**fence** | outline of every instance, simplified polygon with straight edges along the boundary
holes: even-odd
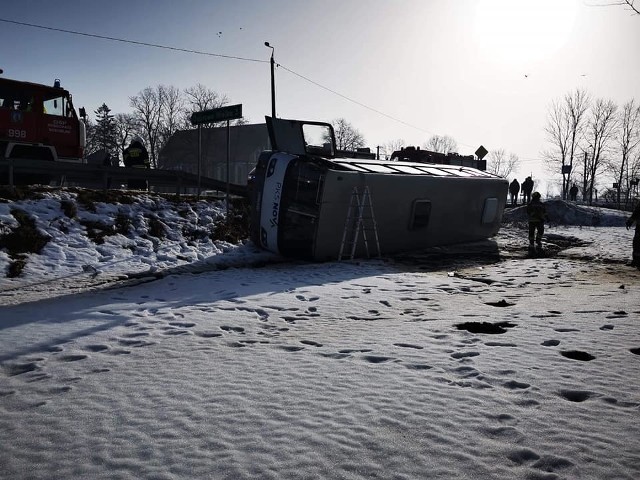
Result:
[[[34,176],[50,176],[51,180],[63,185],[67,183],[73,183],[84,187],[108,190],[111,185],[119,185],[132,179],[137,180],[146,180],[150,187],[167,187],[175,189],[176,195],[180,195],[187,188],[216,190],[245,198],[248,194],[247,185],[226,184],[226,182],[181,171],[171,170],[132,168],[128,167],[117,167],[37,160],[17,159],[0,159],[0,184],[14,185],[16,177],[29,175]]]

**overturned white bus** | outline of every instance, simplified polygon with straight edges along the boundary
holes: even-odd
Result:
[[[498,233],[507,196],[508,181],[483,171],[467,167],[397,161],[383,161],[352,158],[335,158],[335,140],[332,126],[326,123],[267,118],[267,125],[273,150],[263,152],[249,178],[251,209],[251,239],[258,246],[285,256],[321,261],[374,256],[421,249],[426,247],[482,240]]]

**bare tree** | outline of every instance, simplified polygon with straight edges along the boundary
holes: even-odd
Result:
[[[124,151],[128,144],[131,136],[132,136],[136,129],[136,122],[135,117],[131,114],[121,114],[115,114],[115,122],[116,130],[115,134],[117,146],[118,148],[119,158],[124,158]]]
[[[619,162],[611,161],[611,167],[613,172],[616,177],[618,187],[616,197],[619,208],[621,204],[621,191],[625,191],[625,204],[628,204],[630,189],[630,182],[634,177],[630,177],[630,165],[633,161],[633,156],[640,145],[640,105],[636,104],[634,99],[633,99],[624,104],[619,116],[619,133],[616,138],[617,142],[617,148],[619,155]]]
[[[640,15],[640,9],[634,5],[635,1],[633,0],[624,0],[619,3],[621,4],[625,4],[634,12],[639,15]]]
[[[227,96],[218,93],[199,83],[197,85],[185,89],[184,93],[186,97],[185,115],[184,128],[191,128],[190,117],[193,112],[208,110],[222,107],[229,103]],[[216,126],[221,126],[223,122],[202,124],[202,128],[212,128]]]
[[[619,4],[626,4],[631,10],[640,15],[640,9],[634,5],[635,1],[633,0],[624,0]]]
[[[333,121],[332,124],[334,130],[336,142],[336,148],[339,150],[355,151],[356,149],[364,146],[364,137],[359,131],[343,118],[340,118]]]
[[[635,0],[621,0],[601,5],[599,6],[623,6],[628,8],[633,12],[636,14],[640,15],[640,7],[636,6],[635,4]]]
[[[159,142],[158,150],[160,151],[172,135],[183,126],[185,115],[185,109],[184,100],[181,91],[177,87],[171,86],[159,86],[158,91],[161,102],[161,116]]]
[[[447,135],[439,136],[441,135],[432,135],[430,138],[423,146],[426,149],[435,152],[446,154],[457,151],[457,144],[456,140],[452,137]]]
[[[508,153],[503,149],[498,149],[490,152],[487,157],[487,171],[501,177],[506,178],[512,174],[519,164],[519,160],[518,156],[512,153]]]
[[[597,99],[594,103],[585,136],[588,147],[584,157],[583,182],[583,190],[584,200],[592,204],[594,190],[597,174],[602,170],[605,165],[605,160],[614,138],[618,123],[617,112],[617,105],[611,100]]]
[[[555,171],[560,165],[562,176],[562,198],[566,200],[568,192],[577,151],[586,125],[586,115],[590,102],[588,94],[584,90],[577,89],[573,92],[566,94],[562,100],[552,102],[545,130],[548,142],[552,144],[552,149],[544,152],[543,155],[550,170]]]
[[[99,141],[96,124],[90,118],[88,114],[84,120],[86,132],[86,143],[84,153],[85,157],[90,155],[94,153],[100,149],[99,145]]]
[[[130,105],[134,110],[133,114],[136,120],[136,124],[140,134],[148,143],[148,149],[152,167],[157,169],[157,160],[159,151],[160,135],[160,131],[162,116],[162,86],[155,87],[157,88],[148,87],[141,91],[136,96],[130,97]]]
[[[389,159],[393,153],[393,152],[401,150],[402,148],[406,146],[406,142],[402,139],[397,139],[388,142],[384,144],[382,148],[384,152],[387,159]]]

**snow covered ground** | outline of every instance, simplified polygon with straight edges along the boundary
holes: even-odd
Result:
[[[113,208],[122,208],[135,219],[135,236],[111,235],[100,246],[87,239],[81,226],[60,216],[58,198],[11,203],[36,215],[39,227],[53,235],[41,256],[31,255],[21,277],[0,280],[0,478],[23,479],[226,479],[249,478],[421,479],[425,478],[640,479],[640,272],[625,265],[630,256],[632,232],[625,229],[623,213],[548,203],[552,221],[544,239],[548,258],[528,258],[519,208],[506,213],[508,222],[494,240],[369,261],[316,264],[286,261],[244,245],[184,237],[188,215],[202,226],[223,212],[222,205],[197,205],[178,215],[153,198],[154,211],[172,234],[159,241],[149,234],[149,222],[138,206],[96,205],[96,212],[77,212],[108,223]],[[10,224],[9,204],[0,204],[1,223]]]

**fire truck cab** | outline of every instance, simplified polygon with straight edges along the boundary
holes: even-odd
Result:
[[[0,78],[0,159],[26,159],[60,161],[83,163],[86,140],[86,131],[84,122],[79,118],[73,106],[71,94],[60,86],[60,81],[56,80],[53,86]]]

